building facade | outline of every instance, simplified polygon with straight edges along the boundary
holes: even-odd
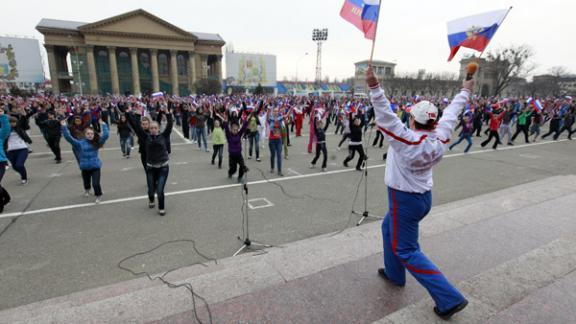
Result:
[[[226,42],[217,34],[211,34],[186,31],[140,9],[92,23],[87,23],[47,19],[42,19],[35,29],[44,35],[53,93],[108,94],[118,95],[127,93],[138,94],[162,91],[174,95],[187,95],[194,92],[194,84],[198,79],[212,78],[222,81],[222,48]],[[71,70],[67,65],[70,59]]]
[[[354,91],[356,93],[368,93],[369,90],[365,80],[365,73],[368,67],[369,61],[365,60],[360,62],[355,63]],[[374,72],[379,79],[389,79],[394,78],[395,72],[395,65],[397,64],[383,61],[372,61],[372,65]]]

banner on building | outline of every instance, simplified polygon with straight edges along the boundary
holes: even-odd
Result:
[[[276,87],[276,56],[263,54],[255,54],[235,52],[226,52],[226,79],[229,86],[255,87],[259,84],[264,87]]]
[[[6,37],[0,37],[0,81],[14,83],[43,83],[45,80],[40,52],[39,41],[35,39]]]

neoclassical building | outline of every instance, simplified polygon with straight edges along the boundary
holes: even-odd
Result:
[[[222,79],[222,48],[226,42],[217,34],[211,34],[185,31],[143,10],[140,9],[92,23],[87,23],[47,19],[42,19],[35,29],[44,35],[53,93],[112,94],[116,95],[128,93],[137,94],[161,91],[176,95],[187,95],[193,92],[193,86],[196,80],[206,78]],[[68,67],[68,54],[71,64],[72,72]]]

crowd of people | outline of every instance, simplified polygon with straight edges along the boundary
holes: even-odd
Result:
[[[33,142],[28,134],[32,119],[54,156],[55,163],[62,163],[61,138],[69,142],[82,176],[85,196],[94,195],[96,204],[102,200],[103,190],[100,183],[102,164],[98,150],[105,145],[112,129],[116,128],[123,157],[129,159],[137,138],[138,149],[148,188],[149,208],[155,208],[157,199],[159,215],[166,215],[164,191],[169,174],[169,163],[171,152],[171,134],[174,127],[179,128],[184,137],[203,151],[212,153],[206,160],[222,169],[225,146],[228,152],[228,178],[237,175],[238,182],[242,182],[248,169],[244,158],[262,161],[262,149],[267,141],[270,173],[284,176],[283,164],[289,157],[290,138],[294,136],[300,137],[307,133],[307,152],[315,154],[310,163],[310,168],[315,168],[321,157],[321,171],[327,171],[328,148],[326,138],[329,127],[333,125],[336,135],[341,136],[337,150],[347,141],[349,154],[342,163],[346,168],[358,154],[355,169],[362,170],[367,145],[383,147],[384,132],[376,127],[373,142],[365,144],[366,131],[375,125],[375,112],[369,100],[351,97],[343,98],[249,95],[169,97],[165,96],[59,96],[39,95],[24,98],[8,96],[0,96],[0,137],[4,142],[0,155],[0,183],[9,166],[20,175],[22,186],[29,182],[25,164]],[[571,97],[541,98],[542,108],[525,98],[504,99],[472,97],[459,117],[457,129],[458,139],[448,148],[452,149],[464,141],[468,142],[463,152],[469,152],[475,137],[487,136],[480,146],[489,145],[493,140],[492,149],[502,144],[513,145],[518,136],[522,134],[526,143],[551,136],[556,140],[565,133],[570,140],[574,134],[575,104]],[[408,128],[411,107],[426,99],[440,108],[438,120],[450,102],[446,98],[405,97],[390,97],[390,108]],[[0,205],[1,209],[11,200],[8,191],[0,185]],[[549,131],[541,136],[541,128],[549,122]],[[209,138],[212,144],[211,151],[208,145]]]

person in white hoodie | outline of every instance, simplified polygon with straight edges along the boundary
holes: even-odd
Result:
[[[437,121],[438,109],[428,101],[421,101],[410,110],[410,128],[407,128],[392,110],[389,102],[370,66],[366,75],[366,80],[371,90],[371,100],[375,110],[376,124],[389,143],[385,176],[385,182],[388,188],[389,210],[382,224],[382,230],[384,250],[384,267],[378,270],[379,275],[394,285],[405,286],[405,273],[407,269],[428,291],[435,303],[434,312],[443,319],[447,319],[467,306],[468,302],[464,297],[426,256],[420,249],[418,242],[418,223],[430,212],[432,201],[431,191],[433,184],[432,169],[442,158],[460,115],[474,86],[474,80],[464,81],[462,90],[444,111],[441,119]]]

